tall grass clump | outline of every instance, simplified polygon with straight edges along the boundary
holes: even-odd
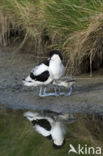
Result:
[[[100,69],[98,68],[103,67],[103,50],[102,52],[103,45],[102,41],[103,39],[102,35],[103,37],[102,31],[103,31],[102,27],[103,23],[103,16],[102,12],[103,6],[103,1],[99,0],[83,0],[85,1],[79,0],[61,0],[58,2],[57,0],[49,1],[51,0],[47,0],[43,1],[44,10],[44,14],[46,22],[47,23],[49,32],[51,32],[50,36],[52,37],[52,42],[55,46],[57,42],[57,47],[61,48],[66,59],[67,57],[67,72],[76,73],[90,72],[92,76],[92,71],[95,70]]]
[[[103,14],[101,14],[96,16],[91,20],[91,22],[88,27],[88,28],[79,32],[72,33],[72,35],[69,39],[69,46],[65,45],[65,51],[66,51],[69,58],[69,62],[71,65],[71,69],[70,69],[72,73],[82,73],[89,72],[92,77],[92,72],[97,70],[101,68],[103,68]]]
[[[100,67],[103,63],[103,59],[102,52],[100,52],[102,48],[102,44],[101,40],[103,35],[99,35],[102,30],[99,31],[103,24],[102,22],[103,18],[102,9],[103,11],[103,1],[101,0],[51,0],[4,0],[0,0],[0,16],[5,18],[4,23],[2,22],[0,23],[0,27],[2,27],[0,34],[0,42],[8,42],[11,36],[18,37],[16,38],[22,39],[20,47],[30,42],[29,47],[33,47],[35,54],[38,55],[42,52],[48,51],[48,49],[61,49],[65,58],[67,62],[67,66],[70,72],[78,73],[82,72],[91,71]],[[94,63],[97,55],[97,62],[100,62],[94,67]],[[98,44],[98,49],[94,50],[96,46]],[[93,38],[93,43],[91,38]],[[94,40],[96,44],[94,45]],[[81,68],[84,66],[84,69]]]
[[[44,14],[46,15],[44,15],[49,28],[51,29],[51,28],[55,30],[53,31],[57,31],[57,29],[60,33],[62,30],[62,33],[66,35],[66,33],[70,33],[75,31],[79,31],[87,27],[90,22],[91,18],[102,11],[101,8],[102,3],[101,0],[77,0],[58,0],[45,0],[44,2],[43,0]]]
[[[40,35],[43,28],[41,25],[41,19],[42,15],[39,8],[39,2],[35,0],[36,1],[30,0],[31,1],[25,0],[8,0],[4,0],[6,1],[1,0],[0,2],[1,10],[4,14],[5,13],[7,18],[9,22],[9,26],[8,31],[10,31],[16,38],[15,32],[19,31],[18,32],[19,36],[16,36],[20,38],[21,38],[22,34],[24,36],[22,42],[22,44],[20,46],[24,44],[27,40],[31,39],[31,42],[34,42],[37,48],[38,47],[39,49],[41,39]]]

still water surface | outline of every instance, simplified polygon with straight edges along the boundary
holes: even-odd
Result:
[[[71,155],[69,156],[82,155],[86,155],[84,156],[93,155],[97,155],[96,152],[100,153],[100,149],[97,149],[97,147],[101,147],[101,153],[103,149],[103,116],[98,114],[84,114],[86,113],[78,114],[65,114],[48,111],[47,110],[43,111],[34,111],[33,114],[29,112],[29,114],[24,113],[29,111],[27,110],[14,110],[7,108],[2,107],[0,110],[0,156],[43,156],[41,155],[48,156],[64,156]],[[83,147],[83,151],[78,151],[79,146]],[[75,149],[77,151],[69,153],[70,149],[74,150]],[[90,151],[88,151],[90,146],[91,147],[95,148]],[[42,127],[42,131],[39,126],[39,131],[38,129],[38,125]],[[80,152],[79,154],[75,153],[76,152]],[[88,152],[92,152],[89,155]],[[98,155],[102,156],[102,153]]]

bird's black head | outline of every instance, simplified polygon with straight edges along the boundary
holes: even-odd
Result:
[[[52,139],[51,135],[50,135],[46,137],[48,140],[52,140]]]
[[[60,59],[63,60],[63,58],[61,52],[58,50],[52,50],[52,52],[51,50],[49,54],[50,58],[54,55],[54,54],[59,55]]]
[[[58,149],[62,148],[65,144],[65,138],[63,142],[61,145],[57,145],[53,143],[53,147],[56,149]]]

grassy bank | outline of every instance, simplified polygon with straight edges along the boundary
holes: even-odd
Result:
[[[103,136],[102,131],[103,125],[101,120],[94,120],[94,121],[86,119],[81,116],[79,120],[75,123],[68,125],[67,130],[66,137],[65,135],[66,140],[66,144],[60,149],[54,149],[51,141],[47,139],[35,132],[31,124],[23,116],[23,111],[18,111],[6,109],[3,110],[0,110],[0,155],[9,156],[24,156],[22,155],[29,156],[41,156],[42,154],[46,156],[50,155],[51,156],[62,156],[62,155],[66,156],[68,155],[69,147],[70,149],[69,144],[75,145],[76,149],[77,149],[78,144],[81,144],[83,147],[86,143],[89,146],[97,147],[98,146],[103,147]],[[74,156],[75,154],[76,153],[72,153],[69,155]],[[88,156],[88,154],[85,155]]]
[[[103,46],[102,40],[103,36],[102,31],[103,33],[103,16],[102,12],[103,6],[103,1],[101,0],[61,0],[60,1],[56,0],[16,0],[0,0],[0,16],[1,20],[0,27],[1,27],[0,34],[0,43],[6,45],[10,44],[10,39],[12,38],[17,41],[20,39],[20,47],[28,43],[29,43],[29,47],[32,47],[36,55],[43,55],[43,53],[47,52],[51,49],[61,49],[64,56],[67,62],[67,72],[77,73],[84,72],[91,72],[98,69],[103,66],[103,54],[102,50]]]

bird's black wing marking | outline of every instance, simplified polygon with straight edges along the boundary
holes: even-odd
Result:
[[[50,74],[49,75],[49,71],[45,71],[39,75],[34,75],[31,71],[30,76],[31,78],[36,81],[45,82],[48,78]]]
[[[49,66],[50,60],[49,58],[45,60],[39,64],[38,65],[38,66],[42,64],[46,64],[44,65]]]
[[[43,60],[45,61],[41,62],[47,66],[49,66],[50,60],[51,59],[46,59],[48,60]]]
[[[40,120],[36,120],[36,124],[37,124],[42,127],[46,129],[47,130],[51,130],[51,126],[49,122],[45,119],[38,119]]]
[[[36,120],[33,120],[32,123],[34,127],[36,123]]]
[[[51,126],[49,122],[45,119],[41,119],[37,120],[33,120],[32,123],[34,127],[35,125],[36,124],[46,129],[47,130],[51,130]],[[50,137],[49,138],[50,140]]]

